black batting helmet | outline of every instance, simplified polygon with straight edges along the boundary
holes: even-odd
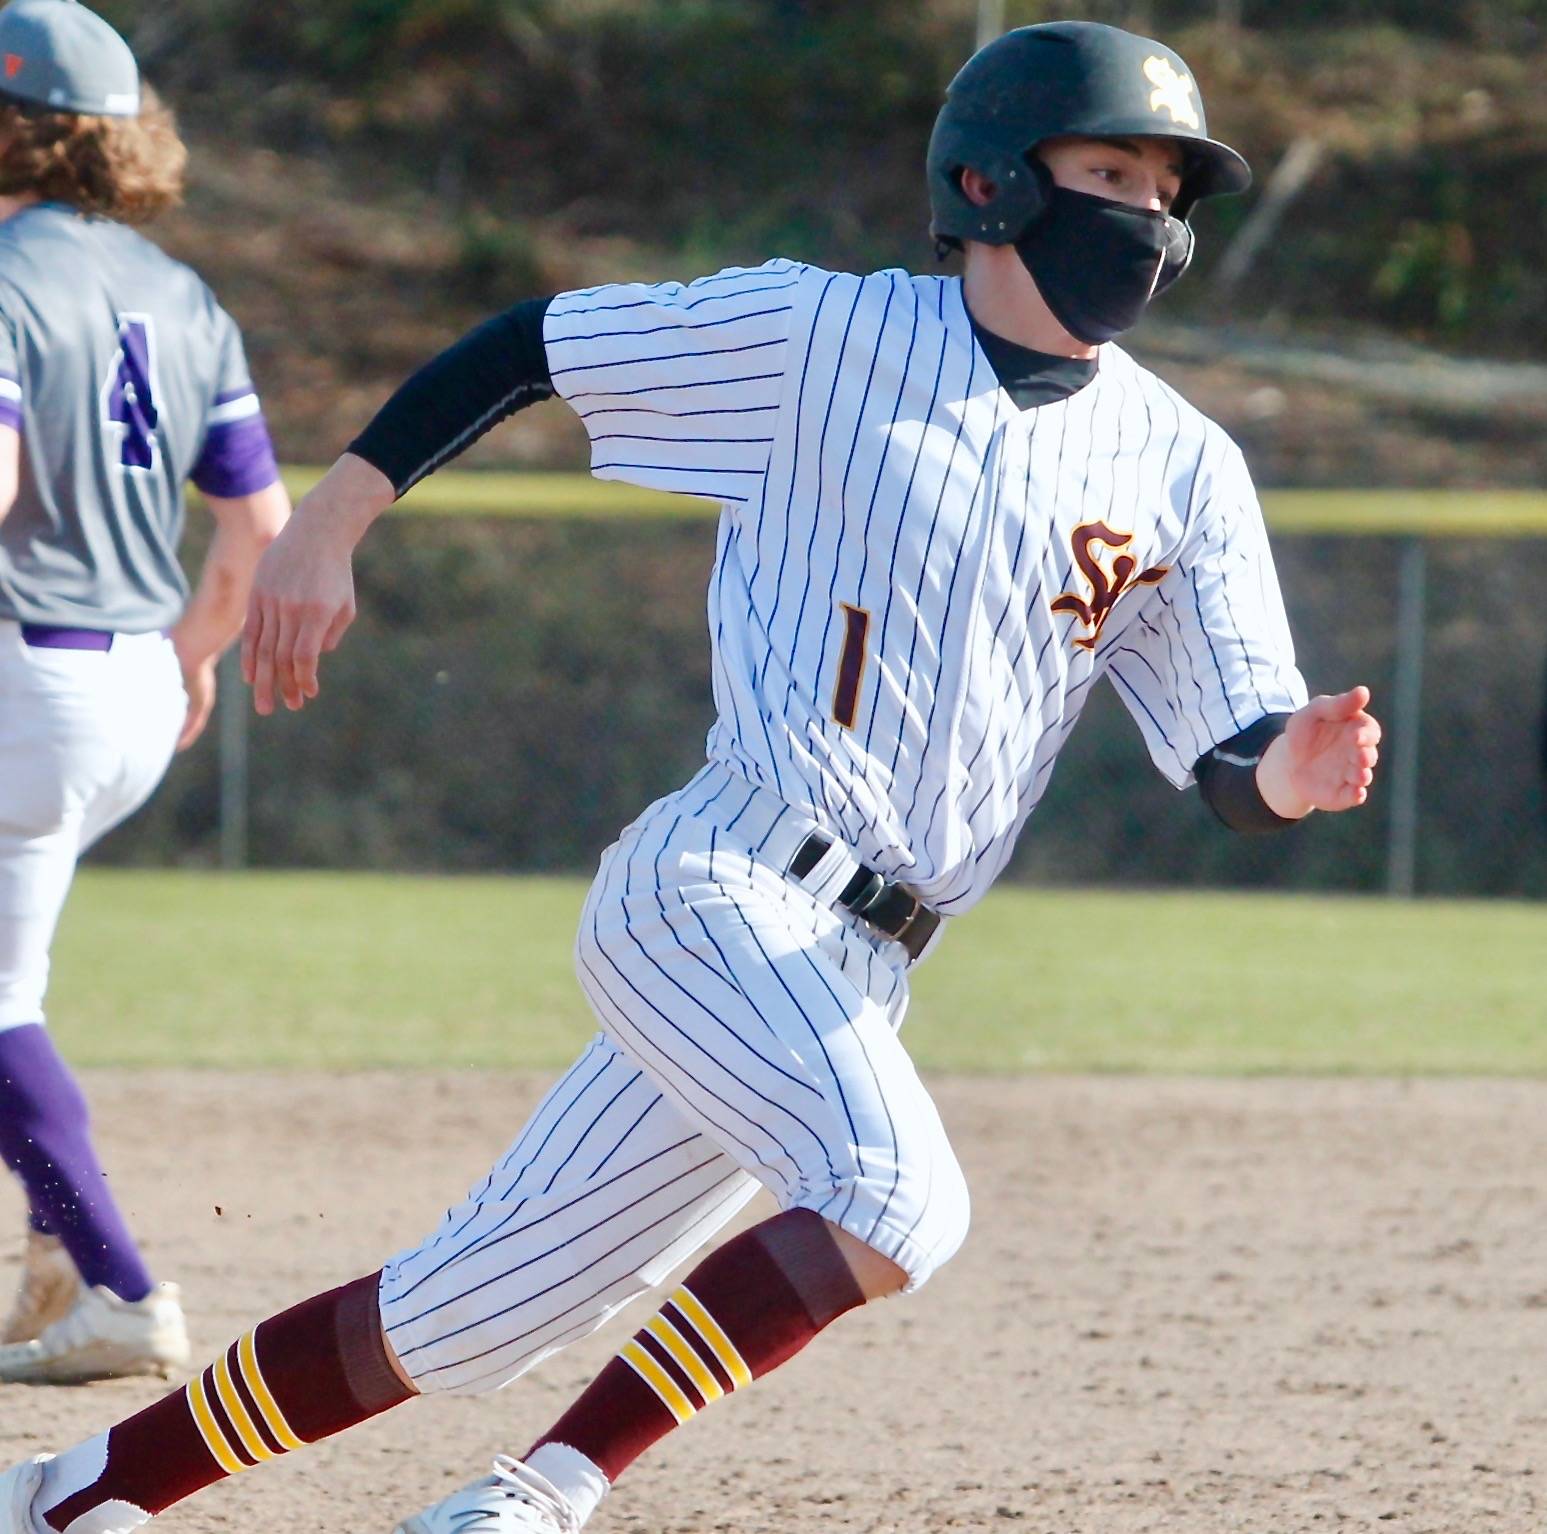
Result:
[[[1202,103],[1187,65],[1174,51],[1157,42],[1111,26],[1069,20],[1012,29],[977,52],[952,80],[930,140],[927,164],[933,235],[942,242],[1014,243],[1043,210],[1046,182],[1029,167],[1029,152],[1045,140],[1062,136],[1161,138],[1179,141],[1185,153],[1185,171],[1173,215],[1184,220],[1200,197],[1244,191],[1252,179],[1246,160],[1229,146],[1208,137]],[[960,173],[969,167],[993,182],[997,193],[985,206],[974,205],[961,190]]]

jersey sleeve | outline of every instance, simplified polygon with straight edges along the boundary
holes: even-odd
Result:
[[[219,364],[216,393],[206,417],[203,446],[189,477],[200,491],[219,498],[233,498],[262,491],[278,481],[279,472],[260,401],[250,376],[239,327],[224,311],[216,309],[219,332]]]
[[[1294,712],[1307,701],[1307,687],[1295,663],[1293,644],[1258,500],[1239,450],[1229,443],[1215,472],[1200,478],[1197,508],[1175,562],[1109,660],[1108,676],[1141,730],[1154,765],[1179,789],[1193,782],[1193,766],[1203,754],[1268,714]]]
[[[554,388],[579,415],[590,437],[593,475],[646,488],[681,492],[724,502],[748,501],[768,465],[783,388],[796,287],[807,269],[793,262],[777,261],[755,269],[731,269],[689,284],[621,284],[558,295],[546,311],[544,336]]]

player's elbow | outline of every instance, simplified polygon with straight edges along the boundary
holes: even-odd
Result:
[[[291,507],[289,496],[282,482],[278,481],[262,490],[234,497],[218,497],[206,495],[205,499],[218,528],[230,538],[239,539],[256,557],[273,542],[290,517]]]
[[[253,539],[262,550],[272,543],[289,520],[292,508],[289,496],[282,482],[276,481],[273,485],[249,498],[251,502],[249,514]]]

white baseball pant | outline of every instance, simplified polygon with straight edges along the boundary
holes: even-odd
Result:
[[[399,1359],[422,1392],[482,1393],[508,1383],[553,1351],[591,1332],[711,1238],[764,1185],[784,1209],[811,1208],[897,1262],[915,1289],[961,1245],[970,1215],[967,1188],[935,1107],[897,1035],[908,999],[905,951],[832,903],[857,864],[838,844],[799,882],[784,871],[812,825],[771,795],[712,763],[680,791],[654,804],[605,854],[585,907],[575,955],[582,985],[603,1030],[548,1095],[501,1161],[423,1244],[398,1256],[383,1270],[383,1322]]]
[[[23,643],[18,623],[0,619],[0,1030],[42,1022],[49,971],[49,949],[80,853],[147,800],[167,769],[188,707],[172,643],[161,633],[115,637],[110,651],[39,648]]]

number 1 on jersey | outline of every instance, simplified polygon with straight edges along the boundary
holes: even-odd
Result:
[[[121,313],[117,316],[119,348],[102,388],[103,423],[117,427],[120,439],[119,460],[124,468],[146,470],[154,466],[156,443],[154,433],[159,420],[153,389],[153,355],[154,339],[151,319],[147,315]]]
[[[839,603],[845,618],[845,637],[841,652],[832,708],[833,717],[842,727],[852,729],[857,719],[861,683],[865,667],[867,642],[871,616],[868,610],[845,603]]]

